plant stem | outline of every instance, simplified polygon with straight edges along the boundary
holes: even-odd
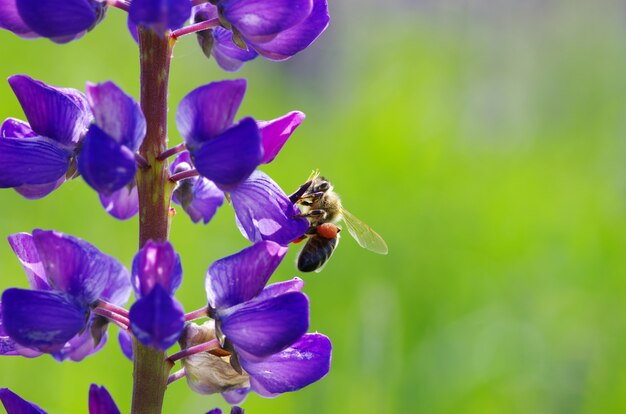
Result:
[[[168,78],[173,44],[167,35],[161,36],[147,29],[139,28],[139,37],[141,76],[141,106],[147,122],[147,132],[139,153],[149,164],[151,168],[139,170],[137,176],[139,199],[139,244],[141,248],[148,240],[165,241],[168,237],[170,220],[169,209],[173,185],[168,181],[167,161],[158,159],[159,154],[167,149]],[[164,352],[145,346],[133,338],[133,348],[134,354],[132,414],[161,414],[168,376],[172,366],[167,360]]]

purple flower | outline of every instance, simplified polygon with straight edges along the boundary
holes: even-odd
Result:
[[[230,411],[230,414],[244,414],[244,410],[242,408],[238,407],[234,406],[236,407],[232,407]],[[222,413],[221,409],[217,408],[213,409],[206,413],[207,414],[222,414]]]
[[[77,361],[100,349],[106,339],[107,320],[91,312],[101,299],[118,306],[127,302],[130,292],[130,282],[127,270],[115,259],[102,253],[89,243],[71,236],[52,231],[34,230],[32,235],[22,233],[9,236],[9,242],[25,270],[31,289],[10,288],[3,292],[1,305],[2,327],[7,337],[17,345],[39,352],[50,353],[59,360],[69,359]],[[16,353],[23,354],[16,348]]]
[[[179,256],[169,242],[159,243],[150,240],[136,255],[133,262],[132,275],[132,283],[138,301],[131,307],[129,316],[131,324],[131,329],[137,339],[144,344],[159,349],[165,350],[172,346],[178,339],[184,327],[185,317],[182,305],[172,296],[182,282],[182,268]]]
[[[123,92],[118,86],[111,82],[106,82],[99,84],[87,84],[87,97],[95,118],[95,123],[91,125],[83,140],[78,161],[78,169],[86,182],[99,193],[109,197],[133,182],[137,167],[134,154],[139,148],[146,134],[146,121],[139,105],[134,99]]]
[[[190,0],[133,0],[129,10],[129,19],[135,26],[146,26],[160,35],[164,35],[169,30],[173,30],[182,27],[189,18],[192,5]]]
[[[106,11],[106,2],[97,0],[0,0],[0,28],[8,30],[23,38],[45,37],[57,43],[65,43],[79,38],[92,29],[104,18]]]
[[[326,0],[215,0],[215,5],[205,4],[194,7],[194,22],[209,20],[219,17],[223,26],[207,31],[198,33],[199,42],[205,54],[214,56],[221,67],[228,71],[236,71],[247,61],[252,60],[259,54],[268,59],[278,61],[285,60],[303,50],[315,41],[328,26],[330,19]]]
[[[115,218],[121,220],[126,220],[131,218],[139,212],[139,199],[137,186],[135,180],[109,195],[103,193],[99,193],[99,199],[105,211]]]
[[[38,406],[30,402],[23,399],[11,391],[7,388],[0,388],[0,400],[8,414],[46,414],[46,412]],[[89,414],[121,414],[112,398],[105,388],[92,384],[89,393]]]
[[[9,78],[9,82],[25,113],[28,123],[9,118],[0,127],[0,188],[14,188],[26,198],[35,199],[43,197],[51,192],[75,174],[75,154],[77,147],[93,117],[85,96],[77,90],[57,88],[23,75],[16,75]]]

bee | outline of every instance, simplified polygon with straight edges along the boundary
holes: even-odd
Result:
[[[360,220],[343,208],[339,195],[335,192],[331,183],[323,177],[319,176],[319,172],[314,171],[307,181],[290,197],[291,202],[298,206],[301,212],[297,217],[303,217],[309,220],[310,226],[306,233],[295,242],[307,241],[297,257],[297,266],[300,271],[305,272],[320,271],[332,255],[338,244],[341,230],[336,224],[342,219],[348,231],[361,247],[379,254],[388,254],[388,248],[381,236]]]

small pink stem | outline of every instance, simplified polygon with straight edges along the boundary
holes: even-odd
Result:
[[[216,27],[220,25],[220,22],[218,18],[217,18],[197,23],[175,30],[171,32],[170,37],[175,40],[183,36],[201,31],[202,31]]]
[[[130,7],[130,4],[124,1],[120,0],[106,0],[106,2],[109,6],[117,8],[125,11],[128,12]]]
[[[182,143],[166,150],[160,154],[157,158],[157,159],[161,161],[166,159],[172,156],[173,155],[177,154],[186,150],[186,147],[184,143]]]
[[[96,314],[105,317],[115,323],[122,328],[127,330],[130,325],[129,319],[119,314],[106,309],[100,308],[96,308],[92,310]]]
[[[190,321],[204,317],[208,317],[208,306],[207,308],[206,306],[202,308],[192,312],[186,314],[185,317],[185,321]]]
[[[135,157],[135,161],[139,167],[143,169],[147,169],[150,168],[150,165],[148,161],[142,156],[138,153],[135,153],[134,156]]]
[[[215,348],[219,348],[219,343],[217,339],[215,339],[208,342],[197,345],[180,351],[170,356],[168,359],[172,364],[176,361],[198,353],[204,352]]]
[[[124,308],[114,304],[105,301],[100,299],[96,304],[98,308],[100,308],[108,310],[118,314],[124,317],[128,318],[129,312],[129,311]]]
[[[168,385],[172,383],[185,377],[185,369],[183,368],[181,369],[170,375],[169,375],[167,383]]]
[[[198,171],[194,169],[189,170],[185,171],[170,176],[169,180],[172,182],[176,182],[189,178],[194,177],[199,175]]]

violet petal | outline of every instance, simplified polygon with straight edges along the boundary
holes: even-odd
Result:
[[[224,16],[245,38],[252,38],[273,35],[296,25],[304,20],[311,12],[313,5],[311,0],[267,0],[263,1],[253,0],[222,0],[219,4],[223,11]]]
[[[66,181],[66,177],[67,176],[63,175],[56,181],[44,184],[22,185],[13,189],[25,198],[30,200],[34,200],[42,198],[46,196],[56,189]]]
[[[237,46],[232,40],[232,32],[221,27],[217,27],[212,30],[213,42],[211,53],[216,60],[219,66],[224,70],[230,72],[236,72],[242,67],[245,62],[255,59],[259,54],[251,48],[244,50]]]
[[[134,178],[137,168],[133,152],[125,146],[120,144],[114,139],[94,124],[90,128],[83,141],[81,151],[78,157],[78,168],[85,181],[98,192],[109,195],[129,184]]]
[[[88,308],[79,304],[60,293],[48,291],[37,291],[12,288],[5,291],[2,296],[2,305],[3,327],[10,337],[21,345],[41,350],[45,352],[54,352],[62,348],[64,344],[85,328]]]
[[[12,88],[22,107],[32,130],[38,134],[56,141],[64,145],[73,147],[78,143],[93,118],[84,94],[74,89],[66,89],[54,87],[24,75],[14,75],[9,78],[9,83]],[[57,1],[53,1],[54,4],[61,4]],[[31,0],[35,3],[40,0]]]
[[[216,261],[209,267],[206,277],[205,286],[209,305],[216,309],[231,307],[252,299],[261,291],[286,254],[287,248],[272,242],[265,242],[261,241],[235,254]]]
[[[240,388],[228,391],[222,393],[222,396],[226,402],[232,405],[239,404],[244,401],[250,391],[250,388]]]
[[[241,363],[243,368],[249,373],[253,390],[258,391],[256,385],[262,385],[261,396],[266,391],[272,394],[276,394],[298,390],[322,378],[329,372],[330,366],[332,347],[330,340],[325,335],[317,334],[307,334],[288,348],[280,352],[258,362],[253,362],[242,359]]]
[[[293,132],[302,122],[305,118],[305,114],[298,111],[293,111],[279,118],[269,121],[260,121],[257,123],[261,131],[264,154],[262,162],[264,164],[271,162],[277,155]]]
[[[38,406],[30,402],[23,399],[16,394],[11,391],[7,388],[0,388],[0,399],[7,413],[8,414],[46,414],[46,412]]]
[[[17,8],[16,0],[0,0],[0,28],[6,29],[23,38],[34,38],[39,37],[24,21],[20,15]]]
[[[233,189],[249,176],[256,169],[263,157],[260,132],[254,119],[249,118],[244,119],[215,138],[205,142],[192,153],[194,164],[199,173],[212,181],[223,190]]]
[[[29,124],[23,121],[17,119],[11,118],[7,118],[0,127],[0,137],[5,138],[27,138],[36,137],[38,134],[33,131]]]
[[[133,351],[132,336],[128,331],[124,330],[120,330],[118,336],[118,341],[122,352],[129,360],[133,361]]]
[[[132,281],[133,287],[138,298],[148,295],[157,284],[164,288],[168,294],[173,295],[180,285],[182,281],[183,272],[180,257],[174,249],[171,243],[167,241],[162,243],[149,240],[138,252],[134,258],[132,266]]]
[[[253,242],[264,240],[270,240],[285,246],[302,235],[307,231],[309,224],[305,218],[293,218],[301,212],[291,203],[289,199],[279,186],[266,174],[260,171],[256,170],[230,194],[240,230],[247,239]]]
[[[176,117],[177,127],[189,149],[195,149],[199,144],[217,136],[232,124],[236,113],[242,101],[246,88],[246,79],[238,79],[215,82],[196,88],[182,99],[178,107]]]
[[[44,267],[42,263],[33,238],[29,233],[18,233],[9,236],[8,239],[10,245],[21,264],[25,272],[31,288],[37,290],[49,290],[50,287],[47,281]]]
[[[131,329],[137,339],[146,346],[151,346],[158,349],[165,350],[174,345],[180,336],[183,330],[185,321],[185,315],[182,307],[176,299],[169,295],[164,288],[157,284],[147,296],[143,297],[136,302],[130,310]]]
[[[129,18],[138,26],[145,26],[150,28],[160,35],[164,35],[166,31],[178,29],[184,25],[186,21],[190,18],[192,5],[191,0],[133,0],[129,10]]]
[[[109,393],[104,386],[100,386],[100,387],[95,384],[91,384],[89,392],[89,414],[120,414],[120,411],[116,405],[113,399]]]
[[[262,291],[258,294],[257,299],[267,299],[291,292],[301,292],[304,286],[304,282],[300,277],[296,277],[291,280],[282,282],[274,283],[265,287]]]
[[[237,352],[241,351],[257,357],[265,357],[280,351],[291,345],[307,331],[309,324],[309,303],[307,297],[299,292],[292,292],[266,300],[252,301],[247,303],[226,315],[221,315],[221,327],[224,334],[235,345]]]
[[[133,98],[125,93],[114,83],[110,81],[98,84],[94,84],[88,83],[86,86],[87,98],[94,114],[96,124],[108,135],[113,138],[119,143],[127,147],[134,152],[138,150],[146,134],[146,121],[140,106]]]
[[[41,137],[35,138],[0,138],[0,188],[8,188],[26,185],[38,185],[54,183],[65,175],[70,165],[72,153],[54,141]]]
[[[109,195],[99,193],[99,198],[102,205],[106,212],[117,219],[122,220],[126,220],[131,218],[139,212],[139,205],[138,190],[136,184],[134,183],[125,186]]]
[[[108,326],[108,322],[101,323],[104,318],[92,314],[89,322],[87,328],[66,342],[62,348],[51,354],[55,359],[60,362],[67,360],[78,362],[102,349],[106,343],[108,338],[108,334],[106,330]],[[98,329],[99,333],[97,341],[92,334],[91,328],[95,320],[100,321]]]

